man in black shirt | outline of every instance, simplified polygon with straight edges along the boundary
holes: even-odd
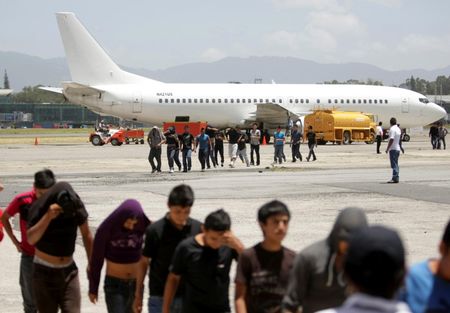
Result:
[[[298,158],[301,162],[302,160],[302,156],[300,152],[300,146],[302,134],[299,130],[297,125],[295,124],[294,123],[293,130],[293,131],[291,135],[291,140],[292,158],[292,162],[296,162],[296,161]]]
[[[314,147],[316,147],[316,135],[314,131],[313,130],[312,126],[309,126],[309,129],[307,135],[309,151],[308,157],[306,158],[309,163],[309,161],[312,155],[313,159],[313,161],[316,161],[316,157],[314,151]]]
[[[184,128],[184,132],[180,137],[181,146],[183,163],[183,172],[187,172],[191,170],[192,163],[191,159],[193,148],[193,147],[195,140],[194,136],[190,133],[188,124]]]
[[[239,125],[235,127],[237,128],[232,128],[226,133],[229,143],[229,150],[230,162],[229,166],[233,168],[237,157],[238,147],[238,141],[241,136],[240,129]]]
[[[181,242],[175,252],[166,285],[164,295],[163,313],[170,313],[170,307],[181,279],[186,285],[185,293],[183,299],[183,313],[226,313],[230,311],[228,292],[230,283],[229,272],[233,258],[237,259],[238,255],[243,249],[243,244],[230,232],[231,222],[229,215],[222,209],[208,214],[202,228],[204,232]]]
[[[92,249],[93,238],[88,226],[88,214],[82,201],[69,184],[65,182],[58,182],[34,203],[30,211],[27,234],[29,243],[35,246],[34,267],[32,277],[34,299],[38,312],[57,312],[60,308],[62,312],[77,313],[81,312],[81,298],[77,267],[73,259],[78,227],[81,232],[86,253],[89,262]]]
[[[236,309],[236,313],[256,313],[267,312],[282,313],[281,305],[284,294],[286,293],[291,269],[293,266],[295,256],[295,252],[282,246],[282,242],[287,233],[290,217],[290,213],[286,205],[280,201],[274,200],[262,206],[258,212],[258,220],[264,237],[263,241],[251,248],[244,250],[240,256],[235,280],[236,284],[235,303]]]
[[[142,312],[143,292],[144,288],[143,284],[148,267],[150,262],[149,285],[150,295],[148,306],[149,313],[158,313],[162,312],[164,288],[169,271],[169,267],[176,247],[183,240],[188,237],[194,236],[201,232],[201,223],[194,219],[189,218],[190,211],[194,201],[194,194],[191,188],[186,185],[177,185],[170,193],[168,200],[169,213],[164,217],[149,226],[146,232],[145,242],[137,276],[135,300],[133,305],[135,312]],[[183,288],[182,285],[176,294],[171,309],[171,313],[176,313],[181,312]]]

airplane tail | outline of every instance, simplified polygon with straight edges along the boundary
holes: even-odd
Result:
[[[60,12],[56,14],[58,25],[65,50],[66,56],[73,81],[90,86],[94,85],[132,83],[148,82],[152,80],[124,71],[115,63],[112,60],[108,55],[76,17],[74,13],[68,12]],[[157,80],[152,82],[159,83]]]

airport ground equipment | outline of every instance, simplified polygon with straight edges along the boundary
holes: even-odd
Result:
[[[195,137],[200,134],[201,130],[201,128],[206,128],[207,124],[207,122],[167,122],[163,123],[163,129],[165,133],[169,128],[170,127],[175,127],[175,133],[180,134],[184,133],[184,128],[186,125],[189,126],[189,130],[191,134]]]
[[[144,144],[145,140],[144,139],[144,129],[110,129],[108,130],[98,130],[90,134],[89,141],[95,146],[101,146],[105,144],[111,143],[111,145],[115,146],[119,146],[123,144],[123,143],[128,144],[132,143],[139,144]]]
[[[366,114],[359,112],[348,112],[329,110],[317,110],[306,116],[304,126],[304,136],[306,136],[309,126],[311,125],[316,134],[317,144],[325,144],[328,142],[347,145],[353,142],[365,142],[369,144],[373,143],[375,138],[375,131],[376,125],[371,118],[370,114]]]

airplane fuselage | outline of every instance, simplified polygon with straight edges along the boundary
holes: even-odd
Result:
[[[99,96],[89,96],[65,94],[70,101],[84,105],[99,113],[116,116],[131,120],[160,125],[164,122],[173,121],[177,117],[189,117],[189,121],[206,121],[218,127],[224,127],[247,123],[256,119],[255,114],[258,104],[267,103],[274,103],[299,116],[307,114],[315,109],[334,109],[344,111],[355,111],[374,114],[375,121],[382,121],[384,125],[389,125],[390,117],[396,117],[402,127],[407,128],[426,125],[440,118],[442,112],[437,108],[435,116],[432,112],[435,104],[424,102],[425,97],[421,94],[404,89],[391,87],[358,85],[281,84],[158,84],[141,84],[98,85],[93,87],[105,91]]]

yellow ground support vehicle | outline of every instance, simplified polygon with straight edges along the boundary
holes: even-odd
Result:
[[[349,144],[353,142],[365,142],[369,144],[373,143],[375,138],[375,131],[376,125],[373,121],[372,115],[359,112],[348,112],[328,110],[317,110],[305,117],[304,130],[304,136],[306,136],[309,126],[311,125],[316,134],[316,139],[318,144],[325,144],[329,142],[340,144]]]

